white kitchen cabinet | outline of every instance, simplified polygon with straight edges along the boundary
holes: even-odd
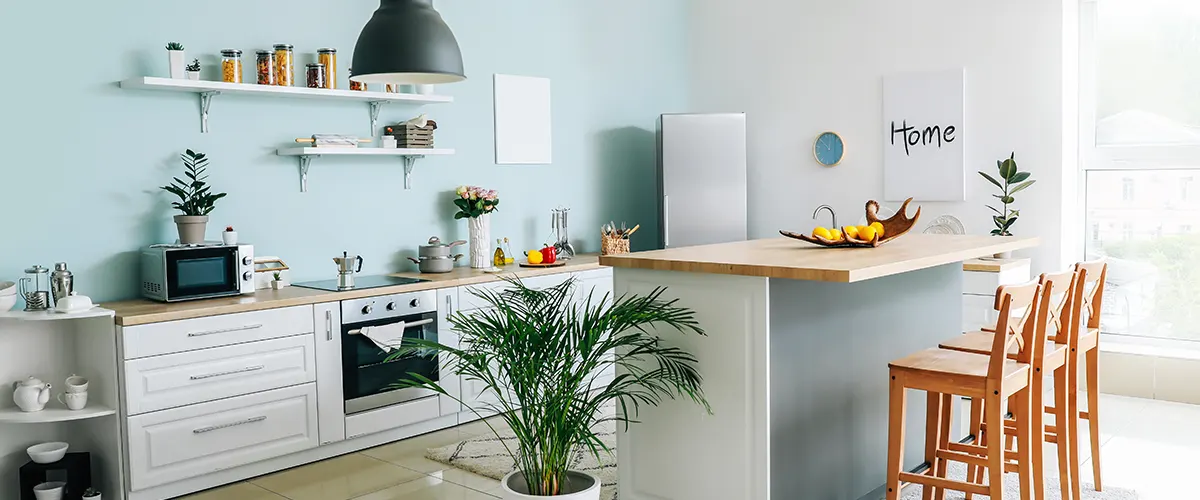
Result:
[[[340,301],[315,305],[313,309],[313,322],[317,325],[315,339],[316,381],[319,438],[322,445],[346,440],[342,366],[341,329],[341,318]]]
[[[314,332],[312,305],[291,307],[134,326],[122,328],[122,341],[125,360],[237,344]]]
[[[1025,283],[1031,280],[1030,259],[1011,259],[1002,261],[976,260],[964,262],[963,291],[963,331],[976,331],[985,325],[992,325],[996,322],[998,314],[994,307],[995,292],[1001,286]]]
[[[457,349],[460,345],[459,336],[450,325],[449,318],[457,309],[459,298],[458,288],[437,289],[438,341],[443,345]],[[462,391],[460,377],[449,368],[449,355],[442,352],[439,356],[440,369],[439,383],[450,395],[439,395],[440,416],[457,414],[464,410],[460,402]]]
[[[584,304],[589,298],[593,301],[589,304],[596,304],[607,297],[606,304],[611,304],[614,298],[612,294],[613,290],[613,276],[611,267],[575,273],[574,277],[578,283],[575,291],[577,303]],[[608,366],[594,374],[590,386],[592,390],[604,387],[615,378],[615,366]],[[610,361],[613,357],[610,352],[606,357]]]
[[[316,381],[312,335],[300,335],[277,339],[131,360],[124,364],[126,412],[133,415]]]
[[[135,491],[203,475],[312,448],[318,446],[316,389],[314,383],[135,416],[128,418],[130,488]]]

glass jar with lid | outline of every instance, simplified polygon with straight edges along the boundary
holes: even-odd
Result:
[[[349,82],[349,89],[353,91],[366,91],[368,86],[364,83],[356,81],[352,79]],[[353,69],[349,68],[350,75],[353,75]]]
[[[318,60],[317,62],[324,65],[324,88],[333,89],[337,89],[337,50],[332,48],[323,48],[318,50]]]
[[[257,84],[264,85],[276,85],[276,71],[274,53],[266,50],[257,50],[256,56]]]
[[[274,44],[276,75],[276,84],[280,86],[293,86],[295,77],[294,70],[294,47],[290,44]]]
[[[222,81],[230,83],[243,83],[242,51],[237,49],[226,49],[221,51],[222,59],[221,63],[222,69]]]
[[[308,88],[326,88],[325,75],[326,70],[324,65],[320,63],[311,63],[306,65],[306,80]]]

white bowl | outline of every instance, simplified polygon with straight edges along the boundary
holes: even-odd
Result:
[[[0,312],[5,312],[11,310],[15,305],[17,301],[17,295],[0,295]]]
[[[11,295],[15,296],[17,291],[15,283],[8,281],[0,281],[0,296],[6,296]]]
[[[27,448],[27,453],[34,462],[40,464],[47,464],[56,462],[62,459],[65,455],[69,447],[68,443],[62,442],[49,442],[35,445]]]
[[[36,500],[61,500],[63,497],[66,484],[65,482],[47,482],[36,485],[33,489]]]

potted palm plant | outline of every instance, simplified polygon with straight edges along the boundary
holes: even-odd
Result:
[[[179,201],[172,203],[172,207],[183,213],[174,217],[181,244],[199,244],[204,242],[206,225],[216,201],[226,196],[226,193],[213,193],[206,181],[206,171],[208,160],[205,154],[195,152],[189,149],[181,155],[185,170],[186,181],[174,176],[172,184],[159,188],[178,197]]]
[[[443,366],[465,378],[480,380],[495,397],[496,403],[463,404],[482,418],[486,414],[498,414],[516,436],[511,445],[501,440],[517,467],[501,480],[505,500],[526,500],[550,496],[558,500],[599,500],[600,480],[589,473],[568,470],[573,457],[582,452],[596,456],[614,452],[592,431],[597,425],[608,422],[627,425],[635,422],[640,404],[657,405],[667,398],[687,398],[711,412],[702,390],[696,357],[680,349],[664,344],[652,332],[655,328],[705,336],[692,311],[663,298],[662,287],[645,296],[589,297],[576,304],[573,279],[548,289],[532,289],[512,278],[505,289],[473,292],[492,307],[468,313],[455,313],[448,320],[461,337],[461,348],[410,338],[392,357],[441,354]],[[401,387],[423,387],[458,400],[438,383],[416,374],[410,374],[411,379],[396,383]],[[605,369],[620,367],[622,371],[604,385],[595,381]],[[602,411],[615,405],[621,410],[612,415]]]

